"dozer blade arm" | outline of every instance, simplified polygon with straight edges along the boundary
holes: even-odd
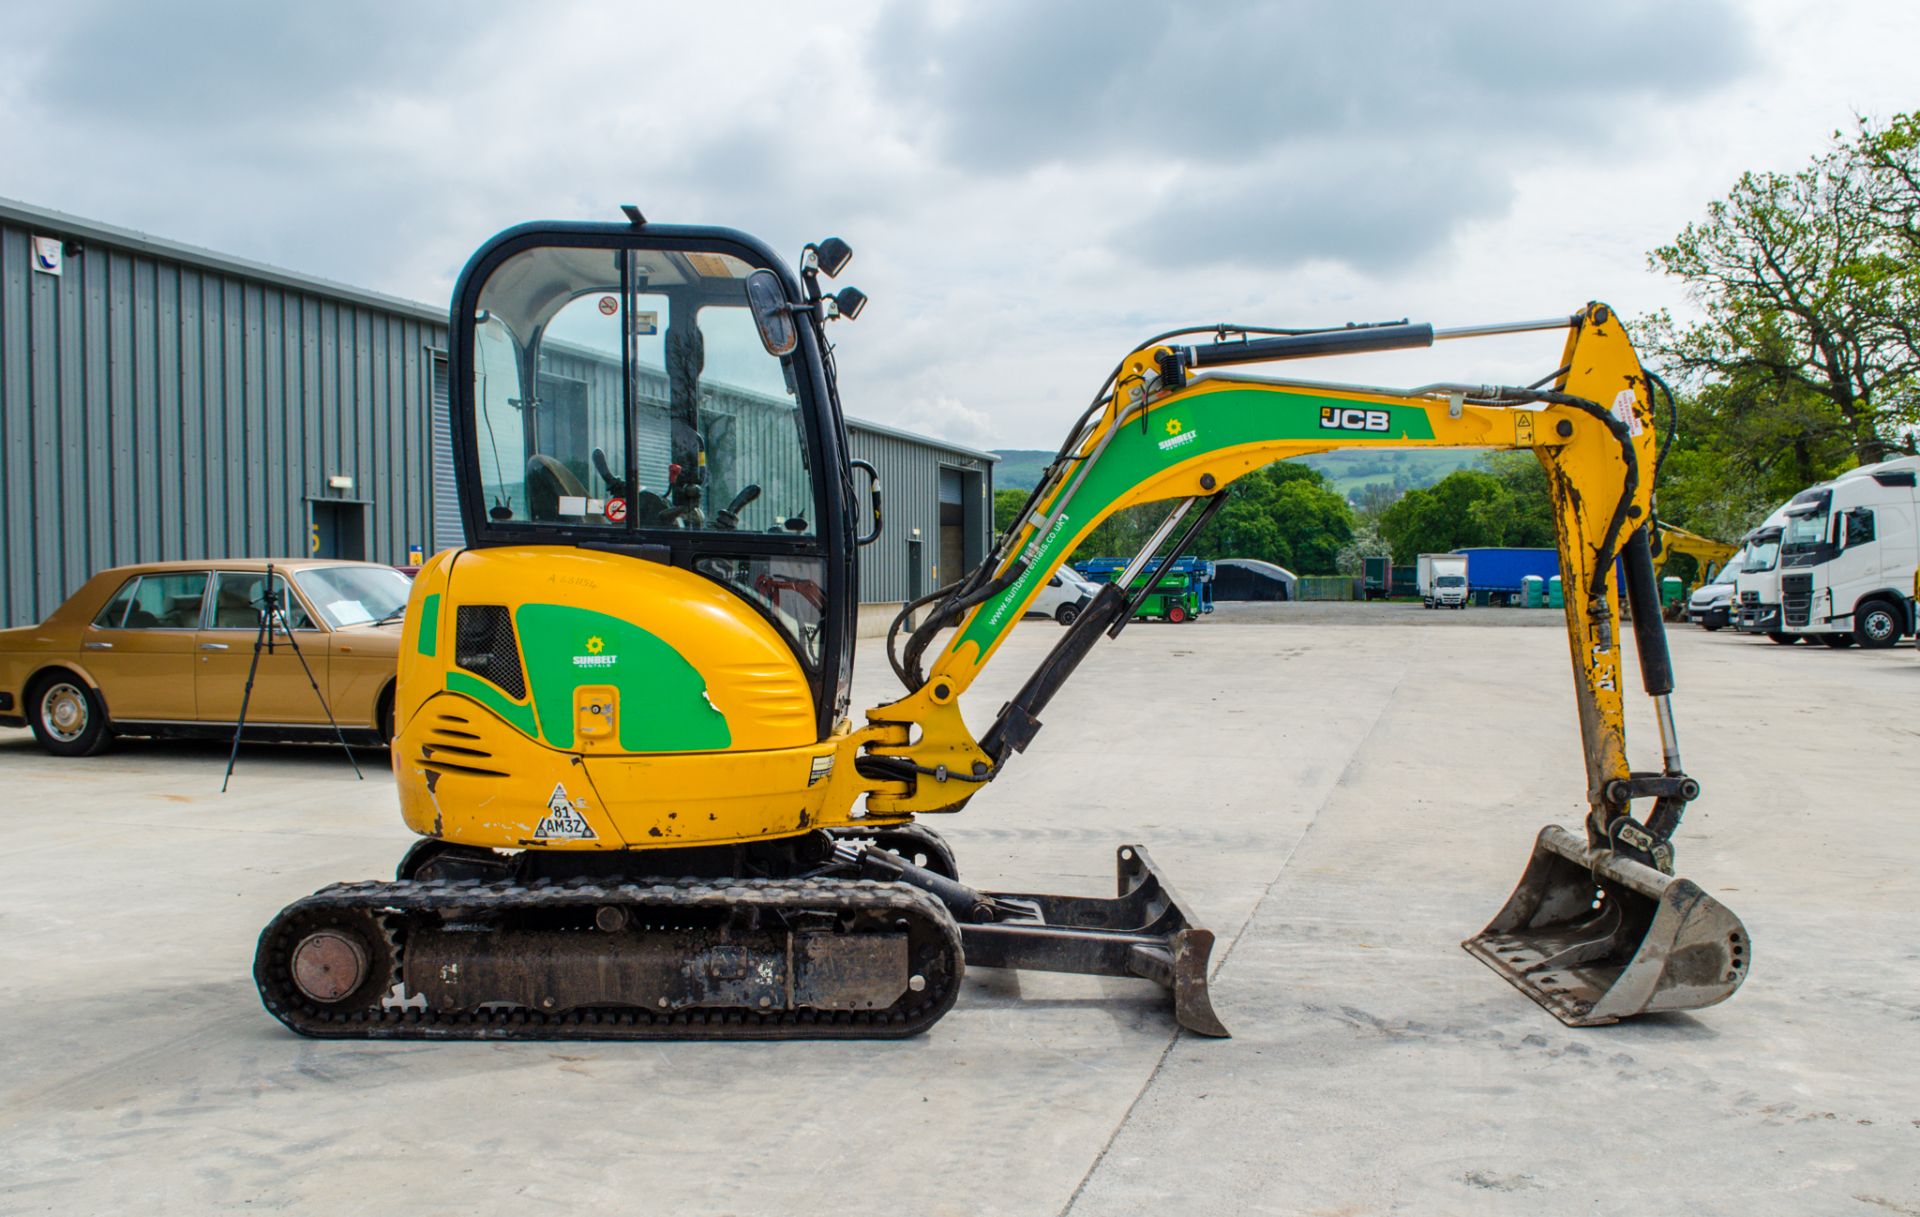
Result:
[[[1648,539],[1656,448],[1654,387],[1611,308],[1592,303],[1566,319],[1448,330],[1404,324],[1229,339],[1193,346],[1150,343],[1125,358],[985,563],[959,582],[907,608],[926,610],[894,663],[910,693],[868,713],[873,724],[902,724],[901,742],[872,744],[861,771],[896,783],[869,796],[868,808],[884,817],[957,810],[1036,736],[1040,711],[1103,633],[1117,634],[1131,617],[1127,589],[1198,502],[1215,506],[1230,483],[1276,460],[1357,447],[1531,450],[1546,468],[1552,499],[1589,806],[1581,865],[1591,877],[1581,908],[1593,913],[1595,891],[1627,906],[1658,883],[1626,884],[1608,876],[1611,859],[1637,864],[1636,877],[1672,875],[1671,835],[1698,787],[1683,771],[1668,697],[1672,684]],[[1053,574],[1102,520],[1125,507],[1166,499],[1176,506],[1130,566],[1089,604],[988,731],[976,740],[961,716],[958,701]],[[1207,371],[1234,365],[1422,346],[1435,342],[1550,328],[1568,331],[1559,370],[1529,387],[1444,383],[1400,390]],[[1658,773],[1634,773],[1628,761],[1624,724],[1618,569],[1625,573],[1645,688],[1656,704],[1664,764]],[[946,627],[955,631],[923,675],[922,660]],[[1558,922],[1509,928],[1508,935],[1558,931]],[[1645,821],[1629,813],[1636,798],[1653,800]],[[1185,530],[1174,552],[1197,532],[1197,521]],[[1530,993],[1561,1014],[1542,990]]]

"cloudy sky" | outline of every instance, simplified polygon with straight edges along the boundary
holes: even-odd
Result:
[[[0,0],[0,195],[423,301],[442,303],[467,253],[496,229],[530,218],[610,218],[629,200],[657,219],[742,226],[784,250],[836,233],[859,251],[847,278],[874,297],[860,321],[837,330],[848,411],[987,447],[1053,447],[1106,371],[1136,340],[1183,323],[1327,324],[1408,316],[1445,325],[1563,314],[1596,297],[1631,315],[1686,304],[1677,286],[1646,269],[1646,253],[1704,210],[1744,168],[1798,168],[1853,117],[1920,108],[1920,5],[1882,1],[1619,0],[1611,5],[1320,2],[1163,4],[1126,0],[658,4],[651,0],[505,5],[349,0],[283,5],[250,0],[67,0],[59,6]],[[1341,380],[1526,379],[1551,370],[1558,342],[1535,337],[1315,368]]]

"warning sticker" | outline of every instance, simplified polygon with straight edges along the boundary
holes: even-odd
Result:
[[[1515,411],[1515,436],[1516,444],[1523,446],[1531,446],[1534,442],[1534,426],[1533,411]]]
[[[618,523],[624,521],[627,516],[627,504],[625,499],[617,497],[606,501],[604,508],[604,514],[606,519],[611,522]]]
[[[831,776],[834,766],[835,757],[831,754],[824,756],[812,758],[807,786],[811,786]]]
[[[614,296],[608,295],[600,298],[597,306],[599,311],[604,315],[612,316],[618,309],[618,301]]]
[[[1636,438],[1644,432],[1644,425],[1635,409],[1637,399],[1634,390],[1630,388],[1621,390],[1613,401],[1613,412],[1629,429],[1632,436]]]
[[[561,783],[557,783],[547,804],[548,813],[537,825],[533,834],[534,839],[561,840],[592,840],[597,836],[590,825],[579,813]]]

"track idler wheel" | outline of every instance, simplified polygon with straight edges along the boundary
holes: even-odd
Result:
[[[359,936],[335,928],[323,928],[312,932],[295,944],[291,954],[291,973],[295,987],[310,1000],[327,1004],[336,1003],[349,996],[363,985],[370,974],[371,957],[368,948]]]
[[[357,1013],[376,1010],[397,980],[397,957],[392,940],[376,916],[364,911],[330,911],[303,915],[279,927],[256,963],[256,975],[265,993],[269,987],[283,1000],[329,1019],[350,1017]]]

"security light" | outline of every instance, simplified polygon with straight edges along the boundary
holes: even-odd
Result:
[[[836,278],[846,267],[854,254],[849,244],[837,237],[829,237],[814,246],[821,272],[830,278]]]
[[[867,295],[856,287],[847,286],[833,296],[839,315],[849,320],[855,320],[868,301]]]

